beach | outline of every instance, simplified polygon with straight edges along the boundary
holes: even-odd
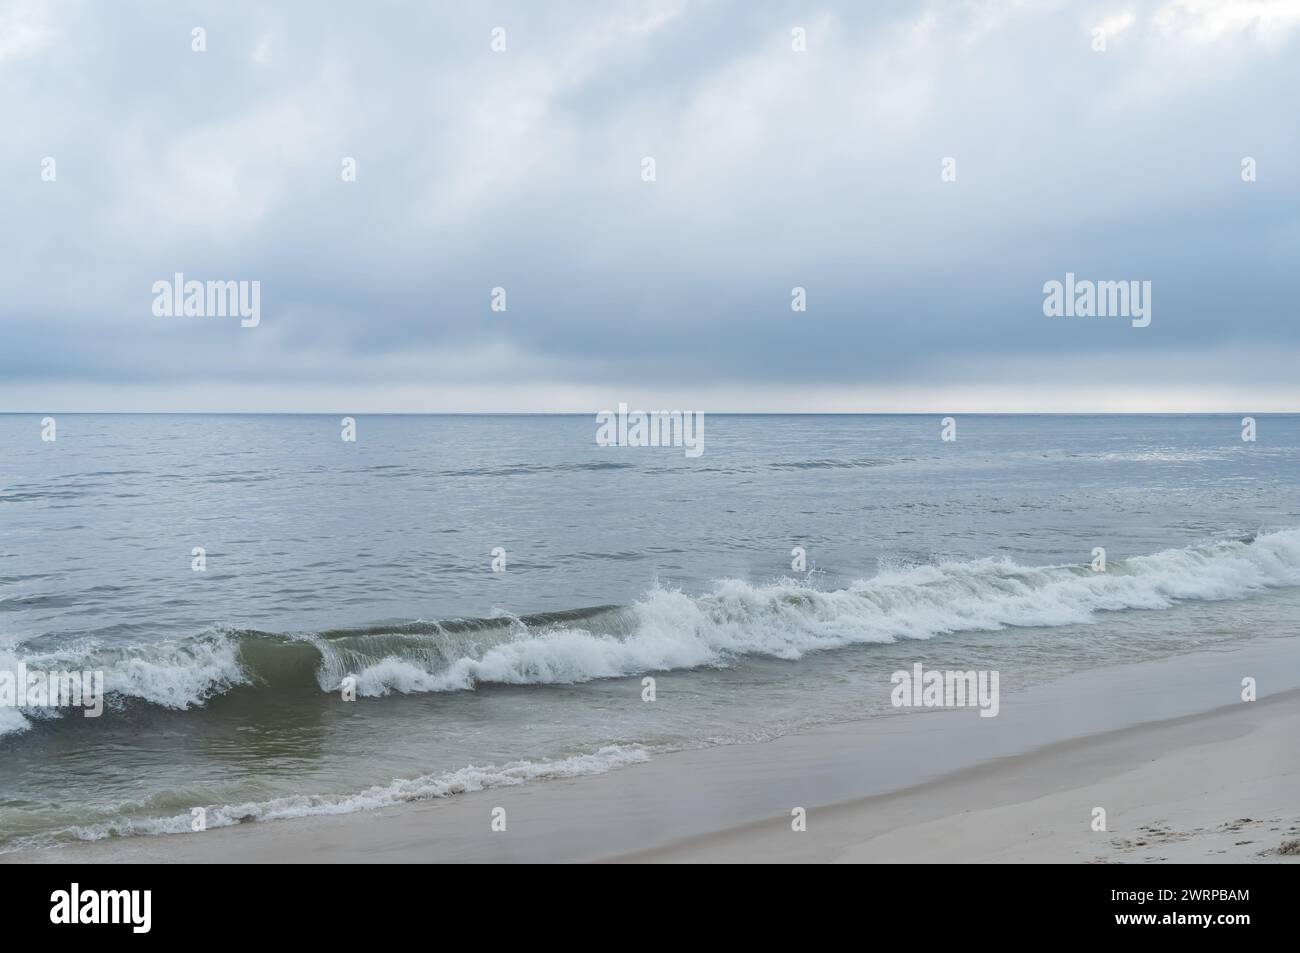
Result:
[[[8,104],[0,370],[0,864],[453,863],[1295,863],[1300,854],[1300,333],[1287,307],[1300,291],[1296,130],[1288,94],[1300,72],[1300,0],[1152,0],[1134,5],[986,2],[791,5],[634,0],[613,4],[367,5],[203,4],[181,17],[120,5],[0,0],[0,103]],[[159,931],[194,926],[180,877],[121,892],[63,866],[29,909],[67,927],[107,925],[158,889]],[[1024,909],[1051,915],[1047,935],[1085,922],[992,881],[986,893],[901,888],[915,908],[948,912],[955,901],[1031,933]],[[1144,893],[1097,885],[1110,925],[1153,925]],[[1177,911],[1170,925],[1245,923],[1253,915]],[[287,907],[284,881],[248,909]]]
[[[316,415],[105,415],[62,415],[58,451],[25,437],[28,420],[0,415],[0,442],[16,448],[1,499],[6,521],[0,591],[0,857],[45,848],[188,852],[199,827],[206,843],[266,844],[267,856],[302,856],[284,837],[320,816],[325,838],[370,824],[361,815],[397,816],[395,857],[412,823],[420,850],[439,856],[593,859],[646,850],[809,809],[809,842],[825,807],[899,791],[972,766],[1130,727],[1238,704],[1244,677],[1258,677],[1261,700],[1300,685],[1274,640],[1300,637],[1300,542],[1293,472],[1300,457],[1300,417],[1268,418],[1269,446],[1244,444],[1231,417],[967,416],[959,443],[943,443],[932,420],[911,416],[710,416],[708,454],[693,459],[672,448],[599,447],[589,416],[361,416],[357,444],[339,440],[338,420]],[[483,811],[506,807],[505,832],[486,827]],[[59,684],[59,697],[44,704],[26,688]],[[926,692],[930,677],[944,679],[944,706]],[[545,824],[525,811],[547,804]]]
[[[1300,823],[1300,640],[1281,637],[1230,651],[1205,652],[1070,677],[1006,698],[998,718],[980,719],[974,710],[910,713],[801,732],[770,741],[675,752],[604,774],[487,790],[375,811],[242,825],[193,834],[120,838],[3,855],[0,862],[176,863],[279,862],[1044,862],[1089,863],[1196,862],[1296,862]],[[1267,672],[1271,687],[1257,701],[1222,704],[1239,673]],[[792,831],[792,809],[806,811],[806,831]],[[1106,831],[1092,830],[1097,807],[1106,810]],[[492,830],[495,809],[504,809],[505,830]],[[1152,686],[1173,683],[1178,692],[1152,691]]]
[[[1300,762],[1293,741],[1300,729],[1300,695],[1293,693],[1254,707],[1236,707],[1060,744],[1036,753],[992,763],[894,794],[828,807],[798,840],[776,822],[754,824],[616,859],[639,862],[962,863],[1300,863]],[[1108,831],[1093,831],[1088,821],[1092,806],[1120,806],[1108,816]]]

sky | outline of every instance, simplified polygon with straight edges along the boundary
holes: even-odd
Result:
[[[1300,412],[1300,0],[1155,0],[1151,2],[600,2],[100,2],[0,0],[0,411],[593,412],[618,406],[742,412]],[[1150,281],[1151,321],[1044,315],[1044,284],[1070,274],[1096,281]],[[259,324],[218,316],[156,315],[154,283],[187,280],[260,282]],[[792,288],[805,288],[806,311],[792,310]],[[505,289],[505,311],[492,309],[494,288]]]

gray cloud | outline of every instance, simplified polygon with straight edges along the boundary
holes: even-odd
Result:
[[[1085,407],[1102,384],[1131,400],[1201,393],[1295,410],[1300,236],[1296,102],[1300,3],[1158,1],[1123,5],[995,2],[898,5],[697,3],[411,5],[3,3],[0,7],[1,196],[0,409],[74,408],[78,400],[131,409],[246,409],[252,394],[264,409],[580,409],[627,391],[720,401],[729,409],[814,409],[896,393],[1001,408],[1044,409],[1043,385]],[[1083,277],[1153,281],[1154,323],[1140,331],[1119,320],[1044,318],[1041,286],[1069,270]],[[153,317],[151,283],[179,271],[191,278],[261,280],[264,318],[256,330],[213,319]],[[489,290],[499,284],[510,294],[506,314],[488,311]],[[809,312],[790,312],[790,288],[808,288]],[[342,157],[357,158],[358,182],[340,182]],[[807,29],[808,52],[790,51],[791,27]],[[639,180],[643,155],[656,157],[658,181]],[[1242,157],[1258,160],[1258,182],[1240,181]],[[507,52],[489,50],[492,27],[507,28]],[[192,27],[207,29],[207,53],[190,51]],[[957,159],[957,182],[939,181],[944,156]],[[41,182],[42,157],[56,158],[58,181]],[[1107,31],[1107,51],[1093,52],[1093,29]]]

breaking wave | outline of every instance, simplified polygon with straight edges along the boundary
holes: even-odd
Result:
[[[103,670],[110,699],[181,709],[197,708],[228,691],[294,688],[336,693],[348,675],[354,678],[358,695],[460,691],[487,684],[547,685],[725,664],[752,654],[791,660],[820,650],[1017,626],[1048,627],[1087,623],[1101,611],[1165,609],[1179,601],[1239,599],[1268,588],[1300,585],[1300,528],[1114,561],[1103,574],[1085,565],[1026,567],[1004,558],[944,562],[888,571],[838,590],[822,591],[803,581],[784,579],[757,586],[737,579],[721,579],[703,596],[657,587],[635,603],[517,617],[445,620],[304,633],[222,629],[183,639],[128,648],[95,647],[81,654],[53,653],[22,658],[29,668]],[[36,713],[0,708],[0,734],[30,728]],[[0,659],[0,670],[19,657],[8,653]]]

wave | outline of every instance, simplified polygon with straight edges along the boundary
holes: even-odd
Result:
[[[275,820],[316,815],[350,814],[410,802],[455,796],[459,794],[517,785],[535,781],[596,775],[650,760],[650,752],[643,747],[631,745],[609,745],[592,752],[558,759],[534,761],[520,760],[497,766],[469,766],[449,772],[401,780],[349,794],[290,795],[257,802],[206,806],[205,829],[230,826],[249,822]],[[100,840],[108,837],[189,833],[194,816],[190,808],[181,813],[156,817],[119,816],[97,823],[73,826],[10,842],[0,853],[40,847],[65,839]]]
[[[994,631],[1011,626],[1051,627],[1091,622],[1102,611],[1165,609],[1180,601],[1238,599],[1268,588],[1300,585],[1300,528],[1113,561],[1103,574],[1085,565],[1023,566],[1004,558],[942,562],[883,572],[839,590],[821,591],[805,580],[782,579],[758,586],[738,579],[719,580],[706,595],[690,595],[675,589],[655,588],[636,603],[533,615],[407,623],[300,634],[224,629],[185,639],[126,648],[97,648],[79,655],[49,654],[24,658],[30,669],[103,670],[109,697],[176,709],[201,708],[213,698],[239,689],[291,688],[337,693],[350,675],[360,696],[470,690],[480,685],[550,685],[726,664],[748,655],[797,660],[808,652],[973,631]],[[0,711],[0,735],[29,727],[28,719],[13,710]]]

